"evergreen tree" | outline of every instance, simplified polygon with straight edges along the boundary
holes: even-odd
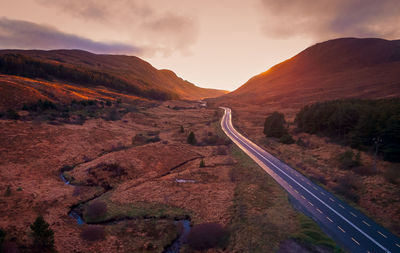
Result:
[[[195,145],[197,142],[195,135],[193,132],[190,132],[187,138],[187,143],[192,144],[190,145]]]
[[[184,133],[184,128],[181,124],[180,129],[180,133]]]
[[[268,137],[274,137],[279,138],[286,134],[287,130],[284,126],[285,121],[284,116],[283,114],[275,111],[271,115],[266,118],[264,125],[264,134]]]
[[[3,231],[0,227],[0,253],[4,252],[3,251],[3,243],[5,239],[6,233],[7,232]]]
[[[200,163],[199,167],[201,168],[205,167],[205,163],[203,159],[200,161]]]
[[[33,244],[33,248],[37,250],[39,252],[50,252],[54,250],[54,234],[53,230],[49,227],[49,225],[44,219],[42,216],[38,216],[34,223],[30,225],[30,227],[32,231],[32,235],[34,240]]]

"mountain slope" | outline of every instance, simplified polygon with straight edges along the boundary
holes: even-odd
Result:
[[[311,46],[294,57],[276,65],[267,71],[252,78],[238,89],[218,99],[226,103],[240,104],[275,105],[281,107],[292,107],[297,108],[302,105],[317,101],[350,97],[365,98],[380,98],[396,96],[400,96],[400,40],[391,41],[380,39],[367,39],[343,38],[328,41]]]
[[[158,70],[145,61],[135,56],[113,55],[100,55],[78,50],[53,50],[49,51],[35,50],[0,50],[0,74],[21,76],[46,82],[66,83],[73,86],[92,89],[101,87],[107,90],[127,95],[152,99],[199,99],[207,97],[215,97],[226,93],[224,91],[200,88],[176,76],[172,71]]]

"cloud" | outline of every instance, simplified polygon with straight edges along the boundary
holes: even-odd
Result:
[[[146,30],[146,34],[150,40],[157,40],[158,48],[156,49],[166,56],[167,56],[178,50],[185,54],[190,54],[189,49],[191,45],[195,43],[197,39],[198,31],[197,27],[193,19],[167,12],[163,15],[142,24],[143,29]],[[181,36],[173,36],[173,34],[178,34]]]
[[[73,17],[88,23],[102,24],[102,29],[111,28],[129,37],[143,48],[142,55],[150,56],[159,55],[168,56],[174,53],[179,52],[184,55],[190,54],[191,47],[197,41],[199,29],[197,19],[191,18],[191,13],[178,12],[176,7],[163,0],[159,2],[155,1],[137,0],[115,0],[111,2],[108,0],[36,0],[37,3]]]
[[[261,0],[263,8],[264,17],[262,29],[269,36],[277,38],[286,38],[298,36],[311,37],[314,39],[327,39],[337,37],[381,37],[391,39],[397,39],[400,35],[400,28],[398,25],[400,22],[400,1],[396,0],[321,0],[317,1],[313,0]]]
[[[70,34],[63,33],[55,28],[48,26],[25,21],[6,19],[8,18],[0,18],[0,48],[27,49],[80,49],[90,51],[96,53],[136,54],[140,53],[142,49],[127,44],[98,42],[85,38]]]

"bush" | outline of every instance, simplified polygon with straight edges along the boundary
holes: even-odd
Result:
[[[274,111],[271,115],[266,118],[264,125],[264,134],[268,137],[274,137],[279,138],[286,134],[287,130],[284,126],[285,121],[284,116],[282,113]]]
[[[107,205],[105,202],[101,201],[95,201],[93,202],[88,204],[85,209],[85,217],[91,220],[96,220],[103,217],[107,214]]]
[[[226,242],[228,235],[227,231],[219,224],[210,222],[212,223],[206,223],[195,225],[188,235],[188,243],[190,248],[196,250],[204,250],[216,247],[221,246]]]
[[[203,159],[200,161],[200,163],[199,167],[201,168],[205,167],[205,163]]]
[[[44,219],[42,216],[38,216],[34,223],[30,225],[30,227],[32,231],[32,235],[34,240],[33,243],[33,248],[39,252],[46,252],[53,251],[54,249],[54,234],[53,230],[49,227],[49,225]]]
[[[295,141],[292,137],[292,136],[288,134],[285,134],[281,137],[280,137],[279,141],[284,144],[291,144],[295,143]]]
[[[196,145],[197,141],[194,133],[192,132],[190,132],[187,138],[187,143],[191,144],[192,145]]]
[[[356,156],[352,150],[348,150],[338,156],[338,160],[340,164],[340,167],[345,170],[349,170],[350,169],[361,165],[360,158],[360,153],[356,153],[358,154]]]
[[[102,226],[98,226],[90,225],[82,229],[80,236],[81,236],[82,239],[93,242],[93,241],[97,241],[104,240],[105,238],[105,232],[103,227]]]
[[[384,176],[387,181],[394,184],[400,184],[400,164],[396,163],[398,164],[393,164],[386,169],[384,173]]]
[[[180,129],[179,133],[180,131],[180,133],[184,133],[184,128],[181,124]]]

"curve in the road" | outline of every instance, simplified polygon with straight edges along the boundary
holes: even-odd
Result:
[[[400,252],[400,239],[372,220],[354,208],[337,198],[332,194],[315,184],[303,175],[270,154],[246,138],[236,131],[232,124],[232,118],[231,109],[224,107],[220,107],[225,110],[221,122],[221,126],[226,135],[280,184],[298,203],[306,213],[314,219],[330,235],[341,245],[353,252]]]

